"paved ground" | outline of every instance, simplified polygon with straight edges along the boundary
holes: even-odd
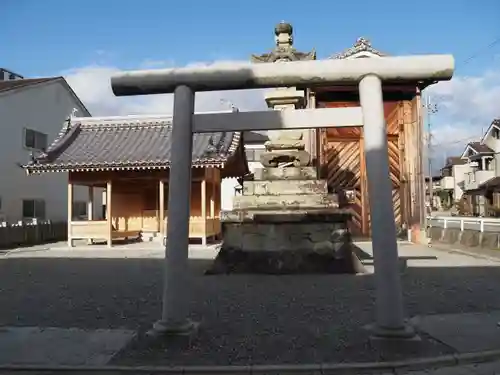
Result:
[[[500,374],[500,361],[496,361],[494,362],[477,364],[471,365],[447,367],[417,371],[411,371],[399,370],[395,372],[398,375],[425,375],[423,374],[432,375],[496,375]],[[394,372],[390,372],[386,374],[378,374],[381,375],[385,375],[394,374]]]
[[[393,352],[369,344],[364,326],[373,321],[374,303],[374,280],[371,274],[360,276],[256,276],[252,275],[224,276],[202,276],[216,250],[193,247],[191,254],[190,294],[186,294],[193,318],[202,321],[202,329],[196,339],[189,343],[183,341],[155,342],[139,339],[113,361],[118,364],[203,365],[348,362],[400,359],[412,356],[431,356],[456,352],[456,348],[432,337],[424,331],[421,342]],[[62,244],[49,251],[39,247],[6,253],[0,257],[0,326],[63,327],[61,328],[136,330],[144,333],[159,316],[161,307],[162,263],[163,250],[150,245],[135,246],[121,249],[97,249],[79,248],[68,251]],[[500,308],[500,260],[474,258],[435,250],[424,246],[400,245],[402,278],[405,292],[406,311],[409,316],[421,316],[430,331],[443,324],[439,317],[426,317],[431,314],[451,314],[445,321],[474,328],[474,321],[482,320]],[[358,244],[368,255],[371,251],[370,243]],[[496,325],[490,329],[491,337],[498,336]],[[485,313],[481,315],[457,316],[464,313]]]

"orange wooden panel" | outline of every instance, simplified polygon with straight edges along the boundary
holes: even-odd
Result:
[[[400,180],[401,176],[400,165],[400,153],[397,139],[393,140],[389,140],[388,143],[389,168],[391,178],[393,186],[399,187],[401,182]]]
[[[335,142],[328,142],[328,147],[326,151],[324,168],[326,172],[323,174],[328,182],[330,188],[336,191],[344,189],[352,189],[360,186],[360,146],[359,141],[353,141],[349,142],[343,141],[339,141]]]
[[[327,128],[326,133],[329,140],[335,140],[339,138],[347,138],[358,139],[363,136],[362,135],[362,127],[360,126],[358,127],[347,127],[331,128]]]
[[[384,113],[386,119],[388,134],[399,135],[400,118],[399,120],[399,102],[384,102]],[[354,137],[362,135],[362,126],[358,127],[330,128],[327,131],[329,137]],[[359,102],[326,102],[328,103],[323,103],[318,107],[329,108],[337,108],[354,107],[359,106]]]

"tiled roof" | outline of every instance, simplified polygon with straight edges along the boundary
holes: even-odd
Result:
[[[446,159],[446,163],[444,168],[449,167],[455,165],[462,165],[467,163],[467,160],[463,159],[462,158],[458,156],[459,157],[449,157]]]
[[[73,118],[67,121],[59,135],[46,152],[34,158],[33,162],[23,167],[30,173],[66,171],[124,170],[129,169],[169,169],[171,157],[171,129],[172,120],[171,116],[122,116],[124,117],[92,118]],[[193,167],[223,167],[227,161],[237,150],[240,143],[240,132],[219,132],[217,133],[198,133],[193,135]]]
[[[43,83],[51,81],[55,81],[61,79],[61,77],[51,77],[47,78],[24,79],[12,80],[0,81],[0,92],[2,92],[19,88],[30,86],[41,83]]]
[[[493,153],[494,151],[486,145],[480,142],[472,142],[468,143],[468,146],[478,153]]]
[[[485,188],[487,189],[492,188],[496,188],[500,187],[500,177],[493,177],[479,185],[480,190],[481,189]]]

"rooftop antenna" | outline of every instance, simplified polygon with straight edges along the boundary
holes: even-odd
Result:
[[[239,108],[235,105],[230,100],[223,98],[221,98],[220,101],[221,104],[224,105],[228,105],[234,113],[235,112],[239,112]]]

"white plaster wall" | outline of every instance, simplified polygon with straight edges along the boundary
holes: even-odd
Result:
[[[236,178],[227,178],[222,180],[221,187],[221,209],[226,211],[233,210],[233,199],[235,195],[235,188],[239,185]],[[249,171],[252,173],[258,168],[262,168],[262,164],[259,162],[248,162]],[[254,149],[263,150],[265,145],[261,144],[254,144],[252,145],[245,145],[245,149]]]
[[[464,165],[454,165],[453,168],[454,186],[454,200],[456,201],[461,199],[464,193],[464,192],[460,186],[464,181],[465,179],[465,174],[471,171],[470,165],[466,164]]]
[[[24,147],[24,128],[28,128],[42,132],[48,135],[49,144],[55,139],[62,127],[65,120],[75,107],[79,110],[74,116],[84,116],[88,115],[85,110],[79,102],[61,82],[53,82],[22,89],[0,93],[0,120],[1,126],[0,149],[0,195],[2,199],[2,207],[0,213],[6,216],[7,222],[15,222],[22,219],[22,199],[45,199],[46,218],[52,220],[67,220],[67,173],[48,173],[40,175],[27,176],[24,170],[19,167],[18,163],[24,164],[28,163],[30,151]],[[83,187],[76,187],[74,194],[75,200],[86,201],[88,189]],[[99,194],[94,194],[96,202],[94,206],[98,212],[101,200]]]
[[[494,157],[494,164],[493,169],[495,172],[495,176],[500,176],[500,140],[493,138],[490,133],[490,135],[486,137],[484,143],[489,147],[495,152]]]
[[[221,183],[221,210],[225,211],[229,211],[233,209],[233,198],[235,195],[235,189],[238,185],[237,178],[224,178]]]

